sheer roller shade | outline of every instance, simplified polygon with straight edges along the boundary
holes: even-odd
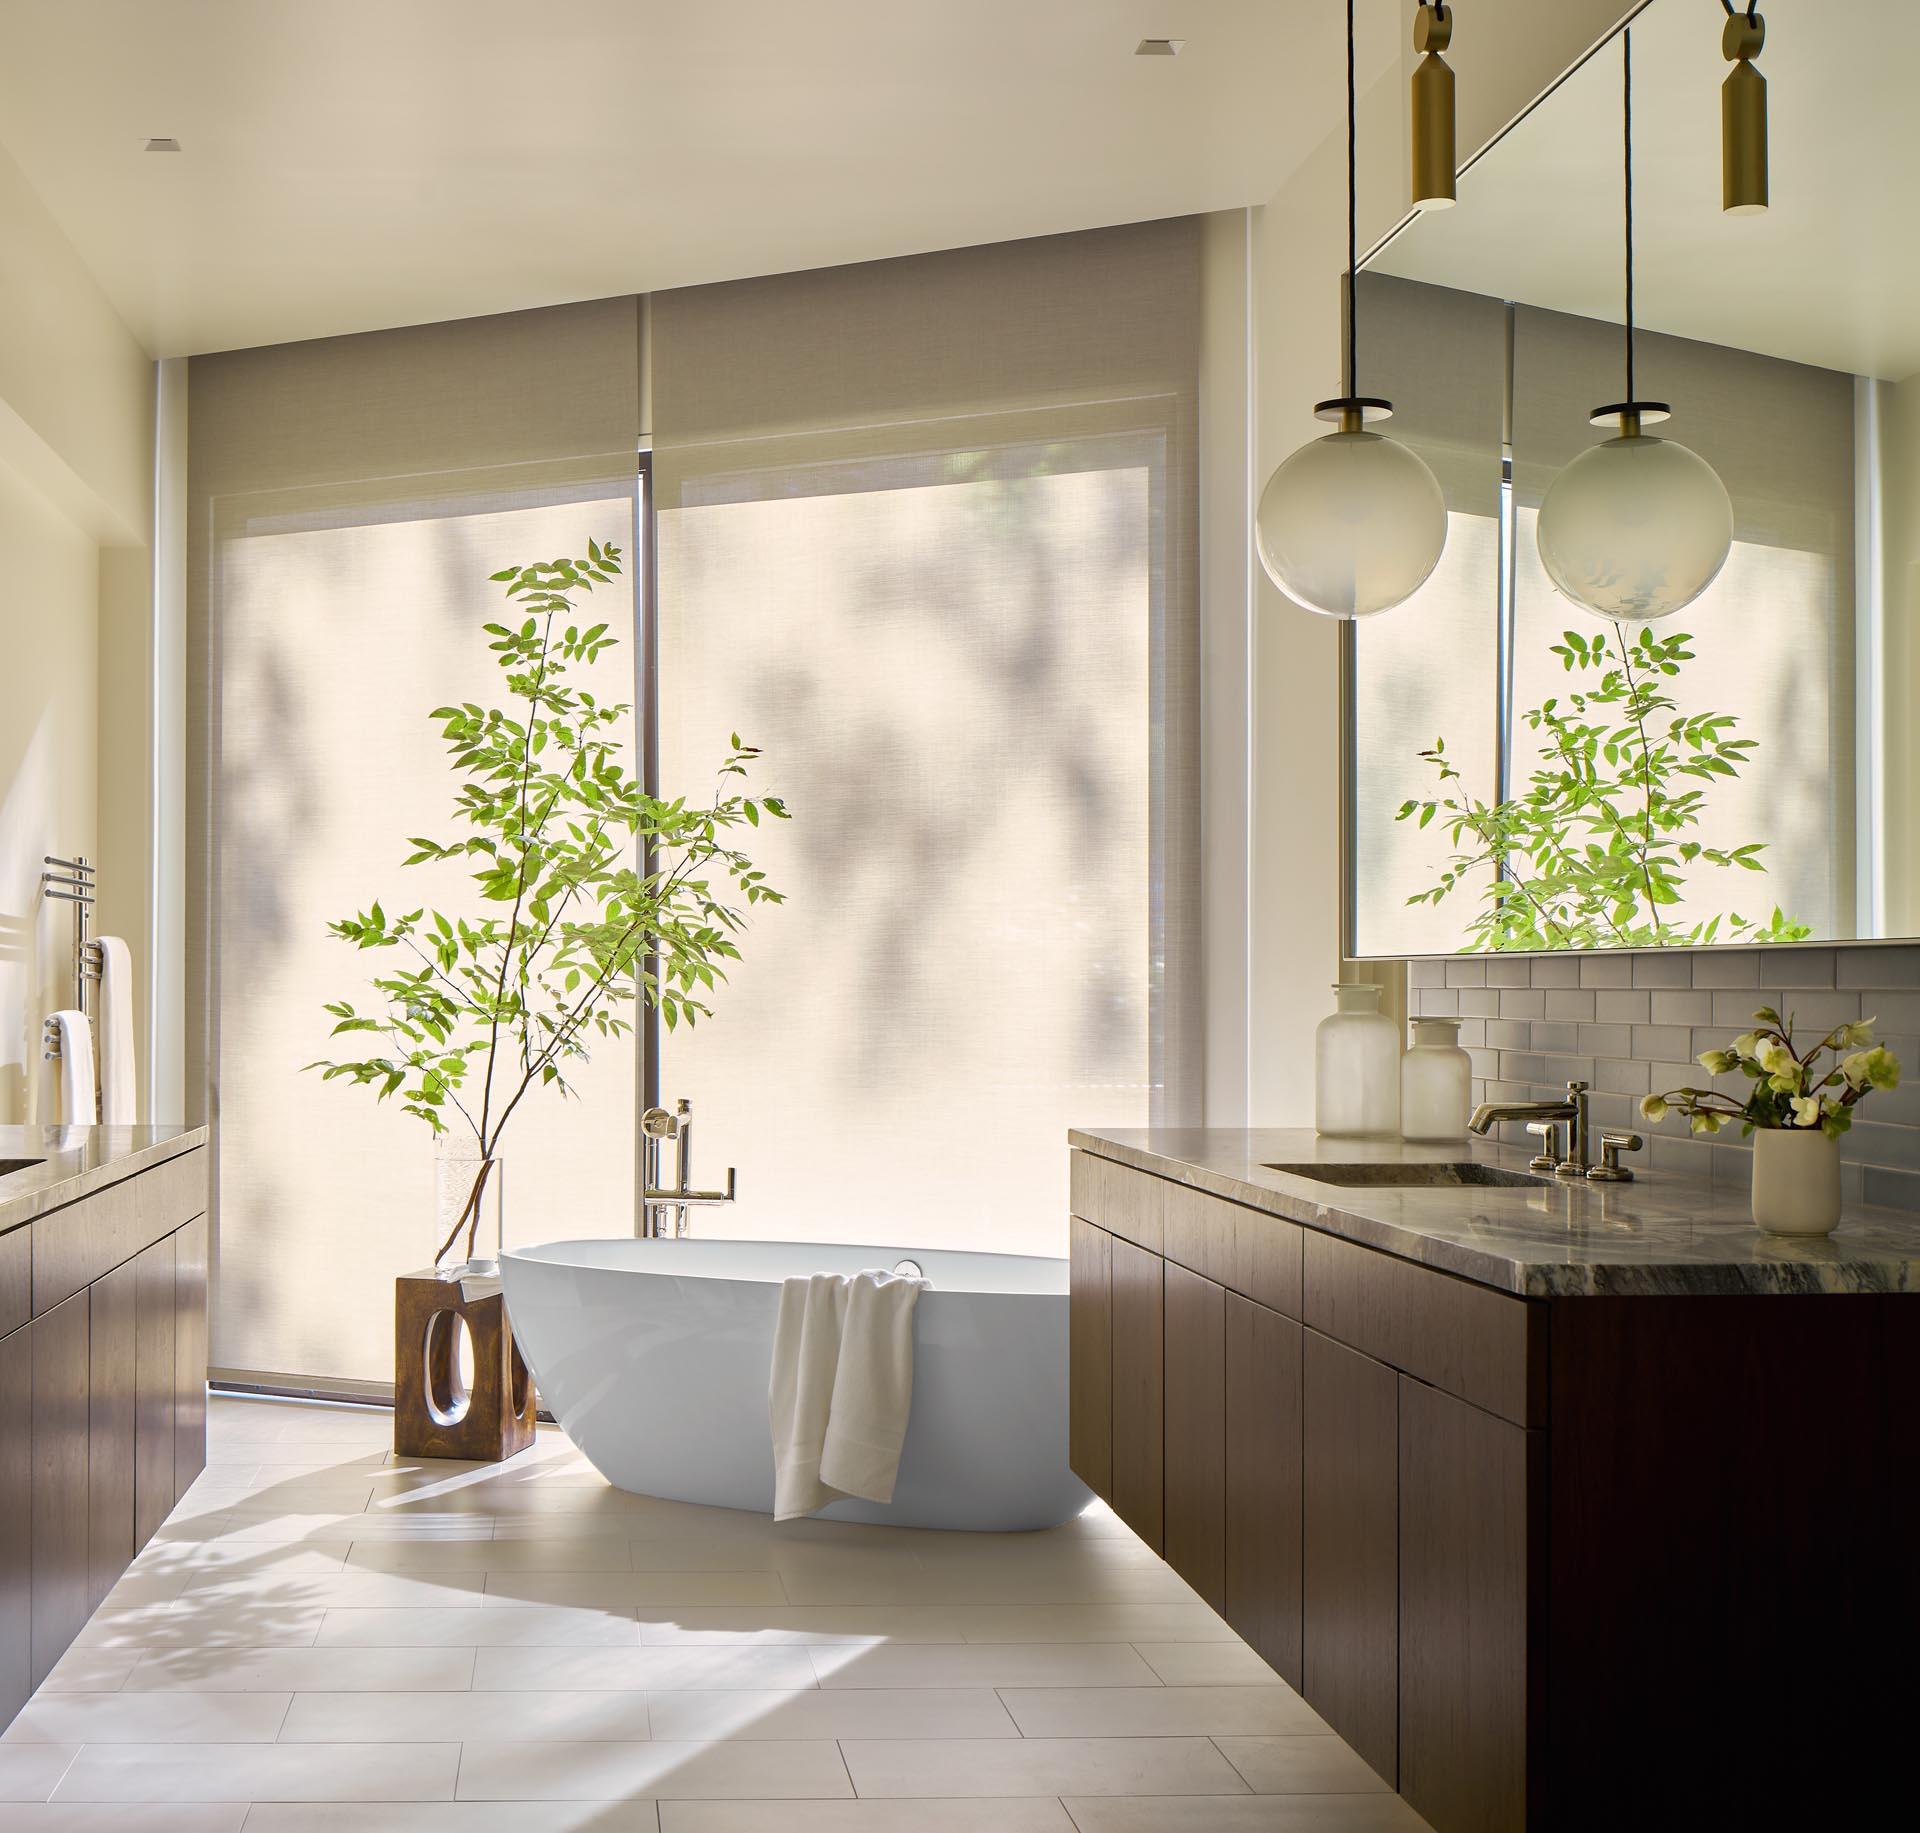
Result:
[[[659,768],[668,795],[705,784],[733,729],[765,748],[764,787],[787,798],[795,819],[755,834],[751,850],[790,902],[761,914],[711,1022],[662,1040],[661,1092],[694,1098],[704,1167],[739,1166],[738,1208],[701,1213],[704,1232],[1064,1252],[1068,1125],[1191,1121],[1199,1116],[1197,645],[1195,548],[1199,225],[1181,220],[669,293],[653,300],[654,435],[659,537]]]
[[[1506,307],[1498,300],[1375,273],[1362,273],[1357,294],[1368,389],[1394,400],[1394,418],[1382,429],[1422,456],[1441,484],[1448,511],[1447,547],[1431,579],[1401,606],[1354,623],[1352,812],[1354,953],[1367,957],[1451,952],[1485,882],[1462,883],[1439,905],[1408,905],[1408,896],[1434,886],[1454,848],[1438,819],[1425,828],[1394,818],[1406,800],[1432,798],[1440,788],[1437,772],[1418,755],[1440,739],[1465,781],[1447,787],[1486,800],[1495,794],[1499,703],[1491,689],[1499,674],[1502,446],[1506,356]]]
[[[190,1008],[207,1018],[197,1045],[216,1119],[214,1178],[217,1247],[211,1361],[223,1373],[298,1385],[376,1389],[392,1378],[392,1278],[432,1257],[432,1147],[420,1122],[300,1068],[331,1050],[323,1000],[359,996],[373,962],[325,936],[325,922],[374,898],[476,909],[460,868],[400,867],[409,833],[447,833],[454,786],[429,711],[448,699],[499,703],[503,687],[477,627],[500,607],[486,574],[510,563],[580,551],[589,536],[634,547],[639,305],[630,299],[192,360],[190,590],[196,811],[190,862]],[[578,1103],[530,1099],[503,1141],[507,1240],[632,1232],[636,1075],[632,1049],[603,1046],[581,1078]],[[603,662],[602,692],[634,701],[635,644],[627,640]],[[625,595],[603,608],[630,637],[633,601]]]
[[[1681,675],[1682,707],[1737,714],[1740,735],[1759,741],[1736,781],[1715,780],[1697,837],[1712,846],[1765,841],[1765,877],[1698,869],[1671,920],[1689,923],[1732,908],[1754,917],[1778,904],[1823,936],[1854,934],[1854,434],[1852,377],[1721,346],[1644,332],[1636,340],[1637,393],[1674,404],[1674,419],[1659,429],[1696,451],[1717,469],[1733,501],[1736,540],[1725,570],[1701,598],[1660,627],[1693,635],[1696,658]],[[1534,528],[1539,502],[1557,470],[1606,433],[1586,423],[1592,407],[1621,395],[1622,334],[1619,326],[1519,305],[1514,309],[1513,468],[1516,523],[1514,706],[1522,710],[1566,689],[1567,676],[1548,648],[1568,626],[1589,634],[1599,626],[1555,593],[1540,564]],[[1513,781],[1522,784],[1536,754],[1532,734],[1521,724],[1514,732]]]

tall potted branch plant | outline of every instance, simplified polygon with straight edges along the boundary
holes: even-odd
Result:
[[[516,618],[483,626],[507,687],[508,706],[444,705],[434,710],[458,784],[448,838],[413,836],[405,865],[466,861],[485,914],[454,914],[424,907],[394,916],[381,902],[329,924],[329,932],[359,949],[393,951],[401,959],[371,981],[378,1003],[367,1011],[346,1000],[329,1004],[334,1036],[368,1034],[371,1054],[307,1066],[394,1099],[435,1134],[471,1140],[448,1211],[454,1219],[435,1259],[441,1265],[465,1233],[465,1260],[473,1262],[491,1186],[496,1214],[501,1136],[535,1087],[566,1094],[593,1041],[631,1034],[633,1002],[656,1009],[670,1028],[710,1014],[705,999],[724,979],[751,906],[782,901],[733,837],[788,812],[781,798],[744,792],[756,748],[733,736],[712,797],[696,804],[649,795],[623,759],[619,727],[632,711],[571,680],[569,669],[592,664],[615,643],[606,622],[581,623],[575,602],[621,575],[621,549],[590,541],[585,557],[535,562],[493,573]]]

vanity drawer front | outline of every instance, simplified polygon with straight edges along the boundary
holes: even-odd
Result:
[[[1521,1427],[1546,1424],[1546,1308],[1316,1231],[1305,1231],[1303,1321],[1316,1331]]]
[[[1166,1194],[1175,1188],[1169,1180],[1142,1173],[1077,1148],[1070,1155],[1070,1200],[1072,1215],[1155,1254],[1164,1252]]]
[[[0,1236],[0,1336],[16,1328],[31,1318],[31,1227],[27,1224]]]
[[[1072,1166],[1072,1213],[1248,1298],[1297,1319],[1302,1309],[1302,1229],[1289,1221],[1078,1150]]]
[[[207,1207],[206,1151],[198,1147],[36,1219],[32,1224],[32,1294],[34,1315],[41,1315],[201,1214]]]

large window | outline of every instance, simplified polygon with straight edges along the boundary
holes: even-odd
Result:
[[[627,475],[545,486],[524,479],[503,495],[476,478],[402,479],[329,506],[330,490],[214,502],[221,632],[217,862],[222,906],[213,984],[217,1010],[219,1254],[213,1364],[235,1376],[377,1387],[391,1378],[393,1277],[429,1264],[437,1245],[431,1137],[421,1123],[341,1082],[327,1083],[301,1066],[335,1052],[323,1003],[347,997],[366,1009],[365,982],[378,963],[329,937],[324,925],[383,896],[389,909],[477,907],[464,862],[400,868],[410,834],[452,837],[456,787],[431,710],[446,701],[499,705],[505,696],[479,625],[499,613],[487,575],[533,558],[582,552],[588,538],[630,543],[636,517],[630,460]],[[631,1047],[601,1048],[577,1077],[579,1099],[528,1102],[503,1143],[508,1242],[632,1232],[636,1057]],[[604,657],[598,684],[606,698],[634,701],[633,645]],[[631,605],[607,608],[630,623]]]
[[[1070,1125],[1147,1125],[1163,1103],[1166,1064],[1152,1044],[1160,975],[1154,890],[1155,527],[1164,493],[1162,442],[1150,438],[1066,439],[833,468],[794,491],[787,473],[726,478],[661,515],[660,755],[663,787],[676,794],[704,780],[734,729],[765,750],[764,777],[795,818],[755,834],[751,850],[789,902],[760,914],[713,1021],[662,1040],[661,1092],[694,1099],[705,1171],[740,1167],[738,1208],[701,1216],[702,1229],[741,1235],[1059,1251],[1064,1242],[1066,1134]]]

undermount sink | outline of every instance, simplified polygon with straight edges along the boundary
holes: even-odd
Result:
[[[0,1158],[0,1178],[38,1166],[45,1161],[39,1159],[8,1159]]]
[[[1487,1187],[1535,1188],[1552,1183],[1550,1178],[1506,1170],[1472,1161],[1419,1163],[1357,1163],[1269,1164],[1265,1168],[1286,1174],[1342,1186],[1437,1188]]]

